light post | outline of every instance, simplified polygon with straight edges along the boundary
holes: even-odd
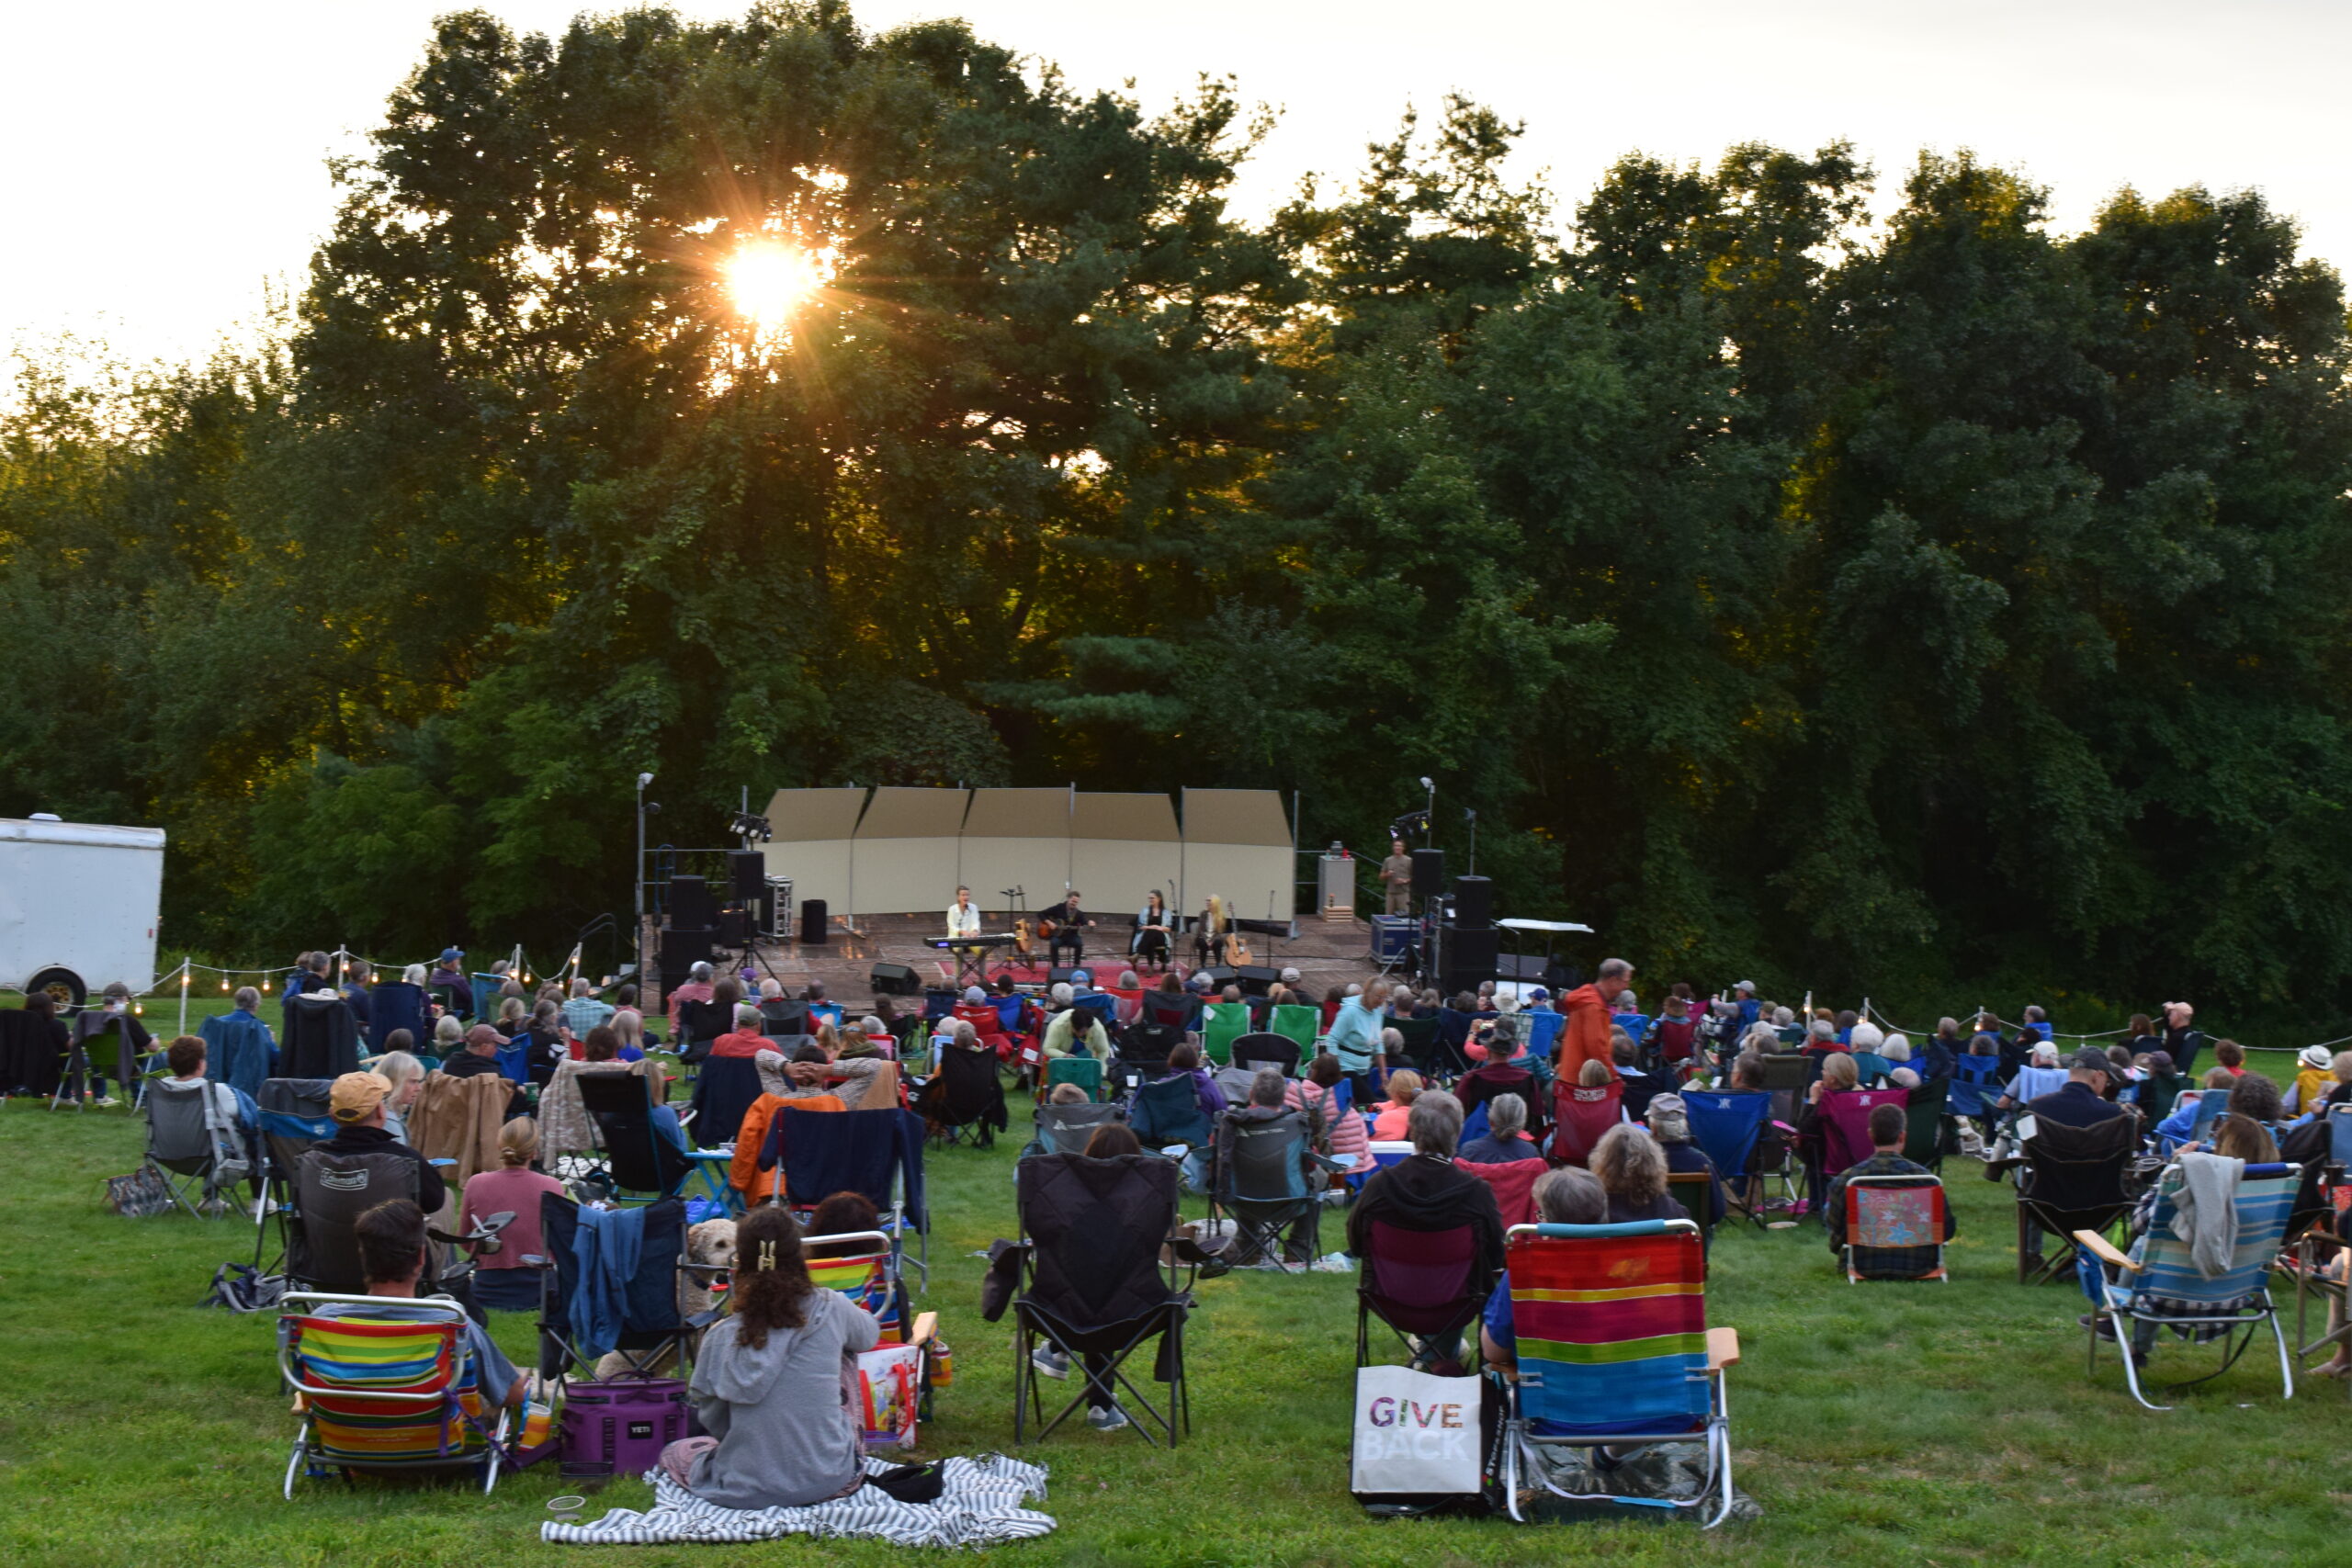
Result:
[[[645,840],[646,837],[645,819],[649,812],[659,813],[659,803],[647,803],[643,794],[655,777],[650,772],[639,773],[637,778],[635,890],[635,911],[638,929],[641,933],[646,911],[644,868]]]

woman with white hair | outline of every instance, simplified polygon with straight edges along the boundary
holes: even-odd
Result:
[[[1524,1133],[1528,1114],[1525,1099],[1516,1093],[1501,1093],[1489,1098],[1486,1102],[1488,1133],[1462,1145],[1457,1158],[1477,1165],[1502,1164],[1526,1160],[1540,1160],[1544,1157],[1541,1147]]]
[[[406,1050],[392,1050],[378,1056],[369,1064],[368,1070],[386,1080],[390,1087],[382,1102],[385,1128],[396,1141],[406,1144],[405,1112],[412,1107],[421,1091],[425,1070],[422,1061]]]
[[[422,988],[425,986],[427,978],[427,966],[421,963],[407,964],[403,971],[402,977],[403,983]]]

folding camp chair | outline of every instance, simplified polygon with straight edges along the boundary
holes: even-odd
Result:
[[[1555,1083],[1553,1111],[1554,1131],[1550,1155],[1554,1162],[1584,1166],[1596,1144],[1608,1129],[1621,1123],[1624,1086],[1622,1079],[1612,1079],[1609,1084],[1596,1088],[1578,1087],[1563,1080]]]
[[[1906,1132],[1903,1156],[1940,1174],[1945,1146],[1945,1107],[1951,1080],[1939,1079],[1909,1089],[1905,1104]]]
[[[1284,1004],[1272,1009],[1267,1026],[1269,1032],[1284,1037],[1294,1043],[1302,1057],[1312,1050],[1321,1032],[1321,1010],[1312,1005]]]
[[[931,1138],[944,1145],[960,1142],[968,1132],[975,1147],[993,1147],[994,1133],[1009,1126],[1008,1111],[997,1058],[992,1050],[949,1047],[940,1052],[935,1072],[916,1094],[912,1108],[927,1121]]]
[[[876,1319],[878,1334],[877,1348],[913,1346],[919,1348],[919,1369],[914,1380],[918,1422],[930,1419],[931,1365],[936,1341],[936,1312],[912,1312],[900,1272],[900,1250],[891,1236],[879,1230],[808,1235],[802,1244],[806,1266],[812,1284],[842,1294]],[[864,1423],[871,1438],[876,1427],[891,1425],[875,1420],[870,1409]]]
[[[1505,1093],[1520,1095],[1527,1110],[1527,1134],[1540,1143],[1549,1130],[1544,1098],[1538,1091],[1533,1074],[1524,1066],[1498,1064],[1483,1064],[1457,1078],[1452,1089],[1464,1107],[1466,1115],[1478,1111],[1497,1096]],[[1465,1120],[1464,1142],[1473,1136]]]
[[[157,1089],[149,1093],[142,1106],[149,1130],[142,1161],[164,1183],[175,1202],[195,1218],[218,1217],[232,1206],[220,1195],[249,1174],[242,1132],[216,1109],[215,1085],[207,1080],[192,1090]]]
[[[696,1069],[688,1102],[690,1116],[683,1117],[697,1145],[708,1148],[735,1141],[748,1111],[764,1090],[754,1060],[744,1056],[705,1058]]]
[[[1041,1100],[1047,1097],[1055,1086],[1063,1083],[1074,1083],[1083,1088],[1091,1100],[1101,1100],[1103,1096],[1103,1064],[1089,1054],[1046,1058],[1046,1071],[1038,1087],[1038,1097]]]
[[[1523,1011],[1519,1015],[1525,1033],[1525,1050],[1527,1055],[1539,1060],[1548,1058],[1556,1045],[1565,1029],[1566,1015],[1553,1011]]]
[[[1235,1041],[1252,1032],[1253,1025],[1248,1007],[1241,1003],[1209,1003],[1204,1005],[1202,1030],[1202,1046],[1205,1059],[1220,1066],[1231,1061],[1231,1048]]]
[[[1184,995],[1172,995],[1155,989],[1145,994],[1141,1017],[1142,1023],[1163,1030],[1171,1030],[1181,1036],[1193,1031],[1200,1015],[1201,1006],[1197,998]]]
[[[2284,1332],[2268,1291],[2268,1273],[2284,1237],[2301,1178],[2301,1166],[2290,1164],[2246,1165],[2235,1191],[2236,1243],[2225,1271],[2208,1280],[2192,1259],[2189,1245],[2174,1235],[2183,1173],[2177,1162],[2161,1172],[2147,1228],[2128,1256],[2093,1230],[2077,1231],[2073,1240],[2115,1271],[2115,1278],[2101,1278],[2089,1340],[2089,1367],[2096,1372],[2099,1321],[2112,1323],[2132,1394],[2146,1409],[2165,1410],[2144,1394],[2130,1348],[2142,1323],[2195,1333],[2217,1331],[2227,1346],[2222,1366],[2204,1377],[2164,1385],[2167,1391],[2194,1386],[2226,1372],[2267,1323],[2277,1340],[2284,1398],[2293,1397],[2293,1371]]]
[[[1824,1090],[1818,1100],[1822,1171],[1830,1176],[1870,1158],[1873,1148],[1868,1131],[1869,1113],[1880,1104],[1905,1105],[1907,1095],[1903,1089]]]
[[[1467,1062],[1466,1046],[1476,1027],[1481,1021],[1481,1014],[1459,1010],[1448,1006],[1441,1006],[1437,1015],[1439,1039],[1445,1046]]]
[[[273,1075],[276,1055],[265,1024],[252,1014],[237,1013],[209,1016],[200,1021],[198,1030],[207,1047],[206,1075],[209,1080],[229,1084],[258,1100],[262,1084]]]
[[[1148,1150],[1180,1144],[1190,1149],[1208,1148],[1215,1141],[1216,1134],[1200,1104],[1194,1081],[1188,1074],[1138,1085],[1131,1098],[1127,1111],[1131,1127]]]
[[[287,1231],[292,1213],[298,1160],[306,1150],[334,1136],[336,1126],[329,1113],[332,1079],[266,1078],[256,1098],[263,1188],[255,1211],[256,1235],[254,1267],[259,1271],[270,1219],[275,1216],[280,1224],[280,1263],[288,1251]]]
[[[2020,1146],[2027,1168],[2018,1186],[2018,1275],[2020,1285],[2075,1279],[2078,1249],[2071,1238],[2077,1230],[2106,1231],[2131,1212],[2134,1201],[2125,1190],[2125,1177],[2139,1149],[2138,1122],[2130,1115],[2120,1115],[2083,1128],[2037,1119],[2035,1134]],[[2059,1252],[2046,1259],[2040,1256],[2035,1229],[2047,1230],[2059,1243]]]
[[[1271,1259],[1287,1272],[1305,1271],[1319,1254],[1320,1190],[1308,1184],[1304,1166],[1314,1159],[1306,1116],[1294,1108],[1271,1116],[1228,1113],[1217,1121],[1212,1212],[1232,1220],[1237,1235],[1225,1249],[1228,1258],[1250,1259],[1252,1256]],[[1305,1256],[1290,1258],[1284,1234],[1305,1224]],[[1344,1162],[1329,1161],[1329,1168],[1344,1168]]]
[[[1523,1476],[1565,1498],[1696,1515],[1711,1529],[1729,1516],[1734,1495],[1724,1371],[1739,1359],[1736,1331],[1705,1325],[1705,1257],[1697,1225],[1687,1220],[1620,1224],[1513,1226],[1506,1235],[1506,1266],[1517,1355],[1517,1379],[1509,1382],[1501,1446],[1503,1495],[1511,1518],[1521,1521]],[[1705,1446],[1705,1477],[1700,1495],[1683,1501],[1560,1490],[1546,1480],[1536,1450],[1549,1445],[1592,1450],[1598,1472],[1635,1447],[1693,1441]]]
[[[297,1474],[335,1467],[345,1472],[413,1472],[481,1468],[483,1493],[492,1490],[504,1455],[509,1413],[483,1399],[479,1368],[464,1348],[465,1310],[448,1299],[400,1299],[401,1318],[363,1315],[396,1304],[381,1297],[304,1292],[281,1297],[279,1367],[285,1386],[298,1396],[302,1418],[285,1474],[284,1495],[290,1502]],[[317,1312],[322,1306],[341,1309],[331,1315]]]
[[[1032,1142],[1023,1152],[1023,1158],[1041,1154],[1082,1154],[1096,1131],[1103,1126],[1125,1122],[1125,1109],[1118,1104],[1100,1103],[1056,1105],[1049,1103],[1038,1106],[1033,1115],[1036,1131]]]
[[[1749,1168],[1770,1109],[1770,1096],[1762,1093],[1716,1091],[1687,1089],[1681,1092],[1691,1139],[1724,1178],[1727,1200],[1750,1222],[1760,1226],[1765,1174]]]
[[[314,1291],[359,1294],[367,1288],[354,1230],[358,1215],[384,1201],[417,1196],[417,1164],[406,1153],[334,1154],[313,1145],[296,1158],[290,1204],[284,1213],[287,1276],[290,1284]],[[429,1266],[426,1278],[419,1281],[420,1292],[435,1286]]]
[[[51,1098],[50,1110],[67,1103],[78,1110],[88,1108],[93,1077],[109,1077],[124,1087],[125,1095],[135,1103],[143,1083],[126,1014],[107,1012],[92,1008],[74,1016],[71,1042],[62,1074]]]
[[[918,1236],[919,1251],[914,1260],[928,1291],[928,1217],[924,1203],[922,1155],[927,1132],[922,1117],[892,1108],[843,1111],[804,1110],[787,1102],[776,1111],[760,1155],[762,1169],[783,1168],[786,1201],[804,1218],[829,1196],[843,1190],[860,1193],[877,1210],[880,1226],[901,1246],[910,1230]]]
[[[1397,1030],[1401,1042],[1397,1054],[1430,1080],[1450,1080],[1469,1067],[1466,1056],[1450,1045],[1441,1037],[1440,1018],[1433,1015],[1385,1020],[1385,1027]]]
[[[1954,1057],[1954,1071],[1947,1091],[1947,1111],[1956,1117],[1985,1121],[1996,1114],[1996,1104],[2001,1094],[2000,1061],[1996,1055],[1959,1055]]]
[[[622,1222],[639,1227],[635,1268],[623,1271],[613,1265],[609,1252],[592,1247],[593,1269],[584,1267],[579,1245],[584,1210],[563,1195],[543,1193],[540,1211],[545,1248],[552,1266],[540,1271],[541,1297],[538,1322],[542,1373],[552,1380],[572,1367],[591,1376],[600,1355],[587,1335],[599,1320],[631,1376],[659,1376],[686,1366],[694,1331],[717,1319],[718,1310],[687,1318],[678,1309],[681,1276],[708,1281],[729,1271],[723,1266],[690,1263],[685,1252],[684,1202],[667,1197],[629,1212]]]
[[[1023,1441],[1033,1414],[1041,1439],[1086,1402],[1089,1383],[1098,1377],[1134,1417],[1133,1428],[1157,1447],[1150,1425],[1157,1424],[1170,1449],[1191,1426],[1182,1335],[1193,1303],[1188,1287],[1202,1255],[1190,1238],[1180,1236],[1179,1168],[1148,1154],[1091,1160],[1081,1156],[1048,1155],[1019,1162],[1015,1168],[1021,1285],[1011,1303],[1016,1325],[1014,1364],[1015,1442]],[[1069,1404],[1046,1421],[1040,1382],[1032,1359],[1041,1343],[1075,1363],[1091,1355],[1104,1364],[1071,1380],[1077,1386]],[[1154,1404],[1125,1371],[1125,1361],[1142,1344],[1158,1340],[1153,1380],[1170,1385],[1164,1408]]]
[[[1947,1199],[1939,1178],[1927,1174],[1849,1177],[1844,1186],[1845,1242],[1839,1254],[1849,1283],[1871,1280],[1936,1280],[1950,1282],[1943,1259]]]
[[[1371,1365],[1369,1323],[1375,1317],[1394,1333],[1417,1365],[1428,1355],[1447,1355],[1478,1316],[1489,1292],[1482,1289],[1475,1227],[1464,1225],[1436,1231],[1412,1230],[1377,1220],[1370,1224],[1359,1284],[1356,1365]]]
[[[1107,1032],[1117,1029],[1121,1024],[1119,1000],[1115,995],[1105,992],[1091,992],[1075,995],[1072,1007],[1093,1013]]]
[[[655,1126],[651,1111],[650,1088],[644,1074],[582,1073],[574,1079],[583,1107],[594,1130],[602,1174],[609,1184],[605,1194],[615,1201],[644,1202],[677,1195],[689,1175],[700,1171],[707,1195],[725,1203],[724,1182],[716,1177],[709,1164],[696,1161],[669,1142]]]
[[[1240,1035],[1232,1044],[1232,1059],[1235,1066],[1248,1072],[1262,1066],[1273,1066],[1287,1078],[1298,1076],[1299,1046],[1286,1035],[1271,1032],[1256,1032]]]

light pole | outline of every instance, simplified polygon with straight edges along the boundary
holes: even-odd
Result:
[[[644,792],[655,777],[650,772],[639,773],[637,778],[635,890],[635,911],[638,929],[641,934],[646,911],[644,869],[645,840],[645,819],[649,810],[658,813],[660,806],[645,802]]]

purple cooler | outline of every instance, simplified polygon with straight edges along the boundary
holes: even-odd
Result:
[[[560,1426],[560,1472],[568,1476],[639,1475],[656,1467],[664,1446],[689,1436],[686,1384],[681,1380],[633,1378],[603,1382],[567,1382]]]

